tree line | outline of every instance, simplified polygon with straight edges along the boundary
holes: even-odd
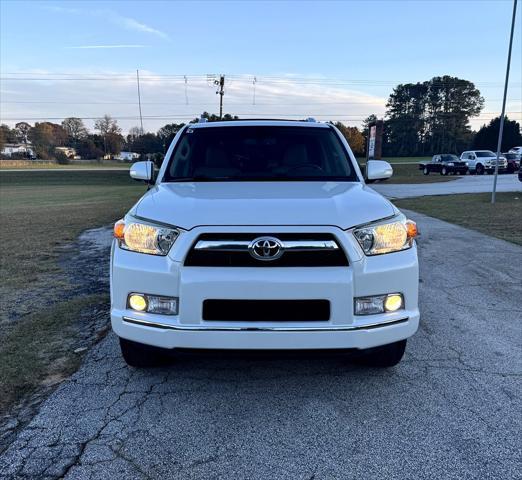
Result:
[[[423,156],[438,153],[458,153],[469,148],[495,150],[500,119],[495,118],[475,132],[470,129],[469,120],[479,115],[483,108],[484,100],[479,91],[472,82],[448,75],[422,82],[401,84],[394,88],[387,102],[384,124],[383,156]],[[37,157],[43,159],[56,159],[65,163],[68,159],[58,147],[71,147],[84,159],[102,158],[119,154],[122,150],[129,151],[160,161],[175,135],[186,124],[182,123],[168,123],[155,132],[144,132],[138,127],[132,127],[125,137],[116,120],[108,114],[94,122],[94,133],[90,133],[80,118],[72,117],[64,119],[61,124],[49,122],[37,122],[32,126],[26,122],[17,123],[13,128],[0,124],[0,151],[5,143],[30,143]],[[340,122],[333,123],[347,139],[355,155],[361,157],[365,155],[369,125],[378,119],[376,115],[370,115],[363,123],[362,129],[346,126]],[[503,152],[522,143],[519,123],[506,118],[502,147]],[[205,112],[201,115],[209,121],[220,120],[217,115]],[[233,120],[239,118],[227,113],[222,120]],[[198,118],[188,123],[198,122]]]

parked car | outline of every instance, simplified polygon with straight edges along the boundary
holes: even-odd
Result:
[[[469,172],[472,174],[476,174],[481,175],[485,173],[493,173],[496,165],[496,154],[489,150],[476,150],[472,151],[466,151],[461,154],[460,160],[468,163]],[[507,161],[503,156],[499,156],[499,172],[504,172],[507,168]]]
[[[521,181],[522,183],[522,165],[521,165],[518,172],[518,177],[519,181]]]
[[[345,138],[333,125],[311,121],[248,120],[185,125],[175,137],[156,176],[151,161],[133,163],[129,172],[132,178],[148,183],[150,188],[116,226],[111,258],[111,325],[119,337],[123,357],[129,365],[143,367],[160,363],[167,351],[178,348],[231,349],[354,349],[364,353],[360,358],[375,366],[393,366],[402,358],[408,337],[414,334],[419,325],[416,226],[389,201],[365,185],[365,179]],[[371,180],[390,178],[393,171],[388,162],[368,160],[366,177]]]
[[[507,164],[507,171],[508,173],[512,173],[517,172],[520,166],[520,158],[518,154],[509,152],[507,153],[503,153],[502,155],[506,158]]]
[[[438,154],[433,156],[431,161],[426,163],[419,163],[419,169],[423,171],[424,175],[428,175],[433,172],[437,172],[442,175],[455,174],[466,174],[468,171],[468,166],[466,162],[460,160],[456,155],[450,154]]]
[[[521,160],[522,158],[522,146],[516,146],[518,147],[514,147],[509,150],[509,153],[514,153],[518,155],[519,160]]]

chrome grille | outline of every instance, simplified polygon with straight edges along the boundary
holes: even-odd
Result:
[[[274,233],[254,233],[230,234],[203,234],[195,242],[185,260],[185,266],[262,267],[347,266],[348,262],[345,254],[335,237],[331,234],[317,233],[304,234]],[[255,245],[259,239],[261,245]]]

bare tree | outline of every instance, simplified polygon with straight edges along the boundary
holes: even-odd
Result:
[[[80,118],[73,117],[69,117],[62,121],[62,128],[66,131],[68,136],[76,148],[78,141],[83,139],[87,137],[88,133],[87,129],[83,122]]]
[[[121,137],[121,128],[117,125],[117,120],[113,119],[110,115],[107,114],[100,118],[95,121],[94,128],[99,131],[104,141],[104,150],[105,154],[110,153],[118,153],[113,150],[118,150],[117,144],[119,143],[121,147],[119,140]],[[111,152],[108,151],[108,147],[110,147]]]

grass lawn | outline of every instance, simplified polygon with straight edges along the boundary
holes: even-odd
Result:
[[[512,192],[514,193],[497,193],[496,204],[491,205],[491,193],[449,195],[441,196],[427,196],[393,201],[398,207],[412,210],[478,231],[511,242],[522,245],[522,193]]]
[[[3,247],[0,256],[0,263],[2,275],[1,296],[0,383],[2,387],[0,413],[5,411],[24,395],[35,390],[38,385],[48,384],[50,378],[60,378],[75,368],[78,358],[68,348],[67,338],[73,336],[73,324],[79,317],[79,313],[95,300],[84,296],[78,296],[63,274],[58,261],[61,247],[76,238],[83,230],[109,224],[123,215],[145,190],[144,185],[131,180],[126,171],[88,172],[0,172],[0,241]],[[38,302],[38,297],[24,295],[38,290],[49,297],[43,307]],[[66,301],[53,302],[53,292],[67,292]],[[19,308],[22,303],[24,313],[13,322],[11,317],[15,307]]]
[[[424,175],[415,162],[410,165],[394,164],[392,165],[394,173],[390,179],[383,181],[383,183],[398,184],[407,184],[430,183],[452,181],[460,177],[457,175],[451,175],[443,176],[437,173],[437,174]]]
[[[72,161],[72,163],[66,165],[62,165],[51,162],[37,162],[39,163],[28,161],[4,161],[0,160],[0,171],[4,170],[15,169],[33,170],[46,169],[66,170],[75,169],[106,169],[104,168],[112,169],[116,168],[125,170],[129,170],[130,164],[121,162],[111,161],[81,163]]]

